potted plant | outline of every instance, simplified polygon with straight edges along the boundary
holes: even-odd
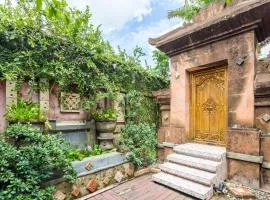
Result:
[[[99,139],[100,147],[104,150],[108,150],[113,148],[114,146],[113,147],[114,132],[116,128],[116,121],[118,114],[117,110],[113,108],[105,108],[105,109],[97,111],[91,114],[92,118],[96,121],[96,129],[99,134],[98,141]]]
[[[96,122],[96,130],[101,133],[112,132],[115,130],[116,126],[116,121],[118,114],[117,110],[113,108],[105,108],[105,109],[92,113],[92,117]]]
[[[16,102],[18,103],[11,106],[7,109],[7,111],[4,116],[9,123],[10,124],[18,123],[18,122],[22,124],[29,123],[30,123],[35,126],[40,128],[42,130],[44,129],[44,125],[46,122],[47,121],[43,113],[40,112],[39,105],[38,103],[35,103],[31,101],[28,101],[21,99]]]

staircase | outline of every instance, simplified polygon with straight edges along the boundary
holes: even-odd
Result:
[[[159,183],[202,200],[206,200],[210,199],[213,195],[213,185],[217,185],[225,180],[227,176],[226,151],[225,147],[221,147],[206,145],[191,143],[187,143],[174,147],[174,153],[167,157],[168,162],[165,163],[160,166],[161,172],[152,176],[152,180]]]

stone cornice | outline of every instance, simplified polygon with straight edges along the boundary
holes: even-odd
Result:
[[[270,20],[269,14],[270,10],[270,0],[249,0],[237,6],[226,9],[216,17],[212,18],[201,24],[195,23],[186,27],[182,27],[174,30],[158,38],[152,39],[149,40],[149,43],[156,46],[156,47],[170,56],[173,56],[186,51],[234,36],[244,32],[255,30],[258,42],[260,42],[270,35],[270,26],[269,28]]]

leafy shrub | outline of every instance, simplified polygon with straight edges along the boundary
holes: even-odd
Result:
[[[94,144],[93,149],[91,152],[91,155],[94,156],[100,155],[107,152],[108,151],[103,151],[98,145]]]
[[[8,121],[13,122],[18,122],[16,121],[23,122],[29,122],[33,120],[36,120],[45,121],[44,116],[41,112],[40,114],[39,104],[31,102],[32,101],[19,100],[18,102],[10,107],[5,114],[5,117]]]
[[[69,159],[71,160],[69,161],[81,160],[85,158],[90,156],[91,154],[89,150],[87,149],[82,149],[84,150],[73,148],[75,149],[71,149],[70,153],[69,151],[67,156],[68,158]]]
[[[127,155],[128,160],[130,160],[137,167],[139,167],[146,166],[155,162],[156,156],[156,148],[157,142],[155,125],[150,125],[146,123],[142,123],[136,124],[132,123],[128,123],[122,131],[120,140],[122,144],[126,147],[129,152]]]
[[[42,77],[57,83],[60,91],[69,91],[76,85],[75,91],[84,99],[83,107],[90,109],[95,105],[97,97],[102,93],[104,96],[112,94],[116,91],[134,89],[139,91],[150,92],[167,86],[168,82],[162,77],[154,73],[143,64],[140,59],[143,54],[139,48],[136,48],[134,55],[129,55],[123,50],[115,51],[113,47],[102,37],[102,32],[100,27],[93,26],[90,9],[87,8],[82,11],[69,7],[66,0],[18,0],[19,3],[14,4],[7,0],[5,4],[0,4],[0,71],[4,77],[13,80],[17,80],[18,83],[29,80],[30,86],[36,89],[42,88],[39,83]],[[102,86],[106,88],[106,91],[101,91]]]
[[[7,200],[34,200],[32,199],[48,200],[53,199],[52,192],[53,194],[53,187],[49,186],[44,186],[45,182],[52,179],[56,175],[63,177],[70,181],[75,179],[76,175],[67,156],[69,148],[69,144],[64,141],[64,140],[51,135],[45,135],[39,130],[28,124],[13,124],[6,129],[5,138],[0,141],[0,152],[1,156],[0,163],[0,199]]]
[[[110,108],[106,108],[100,111],[97,111],[91,114],[91,116],[94,118],[92,119],[99,120],[116,120],[118,115],[118,111],[116,109]]]
[[[148,97],[141,93],[136,91],[129,91],[126,95],[126,111],[125,116],[128,122],[140,123],[144,123],[153,124],[153,123],[157,124],[159,120],[159,110],[158,105],[154,98]]]
[[[107,151],[103,151],[98,145],[94,144],[93,147],[93,149],[91,151],[87,149],[82,149],[84,150],[78,149],[73,149],[68,153],[68,157],[71,161],[80,160],[81,160],[87,157],[93,156],[100,155],[104,153],[107,153]]]

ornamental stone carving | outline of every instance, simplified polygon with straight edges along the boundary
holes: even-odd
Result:
[[[76,93],[69,93],[61,92],[61,112],[80,112],[81,108],[81,104],[80,95]]]
[[[264,114],[262,118],[265,122],[268,122],[270,119],[270,115],[268,114]]]

